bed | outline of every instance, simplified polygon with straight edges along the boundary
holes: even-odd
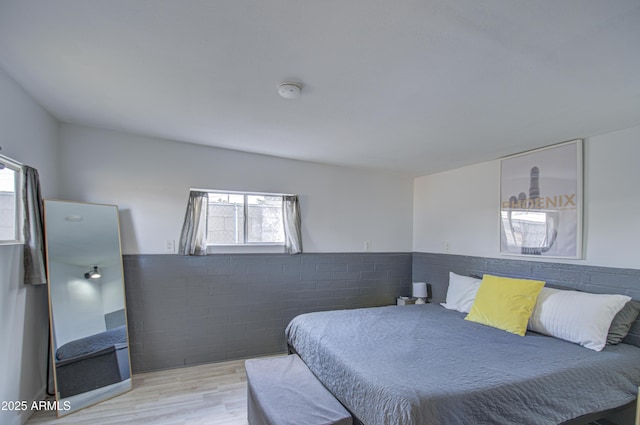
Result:
[[[436,304],[427,304],[307,313],[293,318],[286,330],[286,337],[291,350],[299,355],[314,374],[354,416],[356,420],[367,425],[506,424],[558,424],[591,414],[626,405],[636,400],[638,385],[640,381],[640,348],[624,343],[607,347],[597,352],[563,340],[529,331],[524,337],[463,319],[466,314],[446,309]]]
[[[66,343],[56,350],[56,367],[57,389],[61,398],[65,398],[123,381],[130,378],[129,358],[126,327],[122,325],[112,329]]]

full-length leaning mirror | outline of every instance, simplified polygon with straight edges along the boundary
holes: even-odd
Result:
[[[117,206],[46,200],[44,204],[45,210],[45,229],[47,250],[52,348],[56,396],[58,403],[58,416],[63,416],[132,389],[125,303],[124,285]]]

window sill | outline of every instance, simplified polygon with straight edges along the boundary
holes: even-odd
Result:
[[[0,245],[24,245],[24,241],[12,241],[10,240],[6,241],[4,240],[0,240]]]
[[[237,254],[244,253],[248,254],[265,253],[284,253],[284,245],[275,244],[271,245],[207,245],[207,254]]]

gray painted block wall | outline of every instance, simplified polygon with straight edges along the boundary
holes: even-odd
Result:
[[[461,275],[474,275],[481,276],[486,273],[502,276],[544,280],[547,286],[585,291],[595,293],[616,293],[625,294],[636,300],[640,300],[640,270],[589,266],[560,263],[551,263],[513,259],[500,259],[441,254],[413,253],[413,281],[427,281],[430,285],[432,302],[445,302],[450,270]],[[640,319],[633,324],[629,335],[625,341],[640,346]]]
[[[515,277],[542,279],[550,286],[569,288],[598,293],[624,293],[640,301],[640,270],[599,267],[508,259],[498,259],[440,254],[411,253],[328,253],[318,254],[211,255],[204,257],[187,257],[175,255],[124,255],[124,267],[133,372],[140,372],[286,352],[284,329],[291,319],[301,313],[325,310],[368,307],[393,304],[397,295],[411,295],[411,281],[429,282],[432,302],[443,302],[446,297],[449,271],[464,275],[481,275],[485,273]],[[628,340],[640,346],[640,321],[635,322]]]
[[[123,257],[133,372],[139,372],[286,352],[284,329],[291,319],[301,313],[315,311],[376,306],[394,304],[397,295],[409,295],[411,291],[412,253],[333,253],[317,254],[212,255],[203,257],[189,257],[174,255],[127,255]]]

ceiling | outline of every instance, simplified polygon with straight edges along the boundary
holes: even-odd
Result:
[[[303,1],[297,0],[0,0],[0,65],[40,103],[60,121],[225,148],[318,162],[424,175],[575,138],[588,137],[640,125],[640,2],[636,0],[563,0],[559,1],[467,0],[346,0]],[[278,97],[277,85],[287,79],[304,83],[302,96],[294,101]]]

